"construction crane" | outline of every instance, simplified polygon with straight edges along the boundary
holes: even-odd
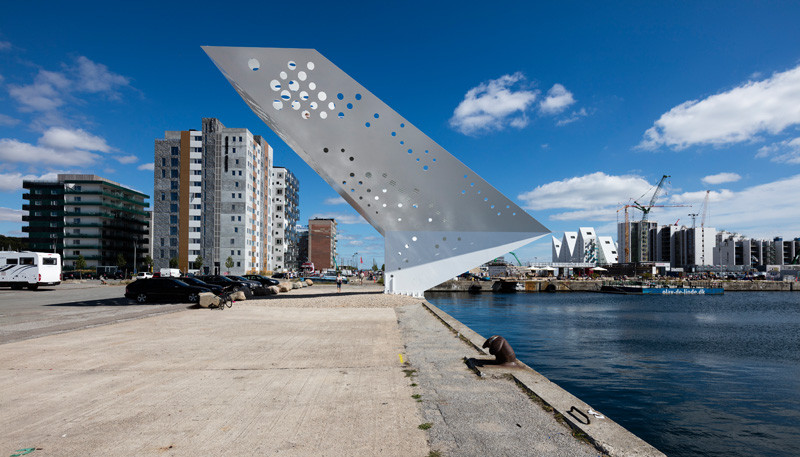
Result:
[[[514,252],[509,252],[517,261],[518,262],[518,266],[522,266],[522,265],[519,259]]]
[[[618,217],[617,221],[619,224],[619,212],[624,211],[624,231],[623,235],[624,239],[623,246],[624,256],[623,258],[625,262],[631,262],[630,244],[630,219],[628,211],[629,208],[633,208],[640,209],[640,205],[632,204],[625,204],[617,210]],[[680,207],[691,207],[691,205],[652,205],[651,208]],[[680,219],[675,223],[676,226]]]
[[[634,200],[634,204],[633,206],[642,211],[642,216],[639,229],[640,234],[639,239],[640,249],[637,258],[640,259],[645,257],[649,251],[647,222],[649,213],[656,203],[665,181],[671,175],[663,175],[659,182],[656,186],[648,205],[643,205]],[[644,197],[645,193],[640,198]]]
[[[695,228],[696,224],[696,217],[700,214],[698,213],[689,213],[688,216],[690,216],[692,219],[692,228]]]

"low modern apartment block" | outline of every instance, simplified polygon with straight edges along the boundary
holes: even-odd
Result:
[[[64,269],[74,268],[80,256],[85,260],[87,268],[105,267],[109,269],[142,267],[147,254],[146,237],[150,214],[144,210],[149,206],[145,201],[150,196],[115,182],[94,175],[82,174],[59,174],[56,181],[23,181],[23,188],[30,190],[22,196],[27,202],[22,208],[29,213],[22,218],[28,224],[22,228],[29,236],[29,248],[34,251],[55,252],[62,254]]]
[[[297,178],[287,169],[283,167],[274,167],[271,174],[272,180],[273,244],[274,271],[300,269],[297,224],[299,217],[299,184]]]
[[[272,270],[275,264],[272,255],[272,220],[270,216],[271,190],[272,149],[261,136],[254,135],[245,128],[227,128],[216,118],[202,118],[202,130],[166,131],[164,139],[155,140],[153,250],[156,269],[170,266],[171,259],[181,271],[198,270],[202,272],[239,274]],[[203,261],[200,265],[194,265],[197,260]]]

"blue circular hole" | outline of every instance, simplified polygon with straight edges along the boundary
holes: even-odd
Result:
[[[462,190],[461,193],[464,194],[467,192],[464,190]]]
[[[353,108],[353,104],[351,103],[349,103],[346,105],[347,109],[351,109]]]
[[[420,158],[416,158],[416,161],[419,162],[420,160]]]
[[[339,100],[343,100],[344,97],[342,93],[338,93],[337,96],[337,97]]]
[[[427,150],[425,150],[425,154],[428,154],[430,152]],[[463,176],[466,178],[467,176],[468,175]]]
[[[411,154],[413,153],[413,150],[412,149],[408,149],[408,153]]]
[[[375,113],[374,116],[374,118],[378,119],[379,118],[379,114],[377,113]]]
[[[338,117],[341,118],[345,117],[344,116],[344,114],[345,113],[342,112],[338,113]]]
[[[366,122],[365,125],[366,127],[370,127],[370,123],[368,122]]]
[[[464,178],[467,178],[468,176],[469,175],[464,175]],[[426,150],[426,152],[427,152],[427,151]]]
[[[424,170],[428,170],[428,166],[426,165],[424,166],[423,167]]]
[[[396,132],[391,132],[391,136],[396,136]]]
[[[433,162],[437,162],[435,161],[438,159],[434,158],[432,160]]]
[[[404,144],[404,140],[403,142],[401,139],[400,144]]]
[[[361,100],[362,97],[360,93],[359,95],[358,92],[355,96],[356,101],[357,100]]]
[[[402,128],[404,128],[404,123],[401,123],[400,126]]]

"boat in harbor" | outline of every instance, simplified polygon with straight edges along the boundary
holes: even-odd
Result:
[[[640,283],[622,283],[618,284],[607,284],[601,286],[600,292],[631,295],[723,295],[725,290],[721,287],[684,287],[654,284]]]

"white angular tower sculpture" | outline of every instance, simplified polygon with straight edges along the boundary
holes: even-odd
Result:
[[[202,47],[255,113],[385,238],[385,292],[421,296],[425,290],[480,264],[527,244],[549,233],[547,229],[440,146],[315,50],[308,49],[223,47]]]

